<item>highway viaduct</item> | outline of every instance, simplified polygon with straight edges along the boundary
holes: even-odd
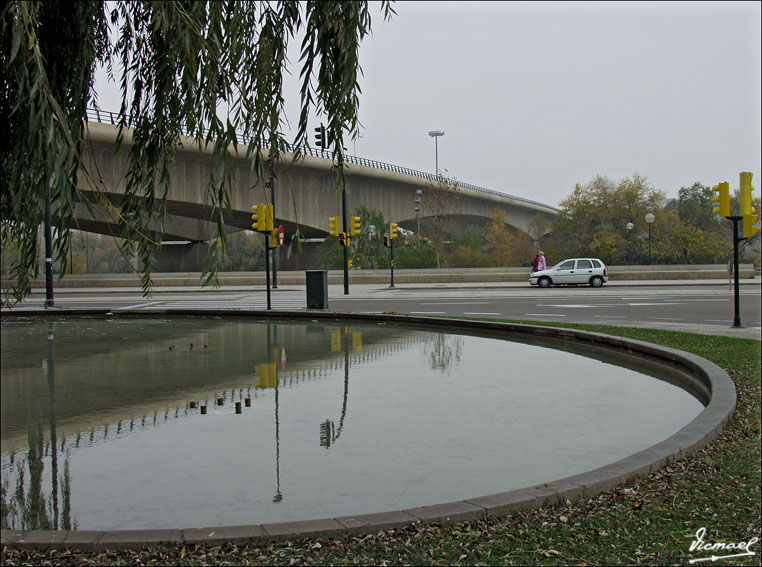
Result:
[[[163,227],[154,227],[154,237],[164,242],[156,258],[156,271],[199,271],[210,239],[216,238],[218,212],[210,206],[207,195],[212,166],[211,148],[201,150],[192,138],[183,137],[177,153],[167,198],[168,218]],[[275,226],[284,225],[287,243],[297,228],[306,239],[306,253],[292,255],[287,259],[284,249],[279,252],[278,265],[284,269],[301,269],[318,267],[310,264],[311,249],[328,234],[328,218],[337,215],[341,218],[341,199],[335,190],[336,176],[331,158],[312,149],[310,154],[295,162],[292,153],[286,153],[284,160],[275,166]],[[75,216],[76,229],[103,234],[115,234],[114,207],[100,205],[104,197],[117,206],[126,186],[127,158],[132,141],[131,130],[125,131],[121,151],[117,154],[114,149],[118,128],[110,123],[90,120],[86,123],[85,142],[82,153],[85,167],[93,174],[97,188],[83,175],[79,176],[78,184],[83,196],[95,204],[92,213],[82,204],[78,204]],[[433,175],[347,155],[347,217],[360,206],[382,212],[385,219],[398,223],[400,227],[413,231],[417,229],[415,206],[416,191],[422,189],[425,196],[427,187],[436,182]],[[456,203],[453,208],[453,223],[457,231],[471,224],[484,225],[491,219],[495,208],[504,211],[509,226],[525,230],[538,213],[551,221],[558,209],[537,202],[458,182]],[[270,201],[270,192],[251,170],[251,159],[245,157],[245,145],[239,145],[238,150],[231,149],[235,171],[234,189],[230,197],[230,210],[223,211],[225,225],[230,232],[251,229],[251,205]],[[422,211],[425,216],[427,209],[425,202]]]

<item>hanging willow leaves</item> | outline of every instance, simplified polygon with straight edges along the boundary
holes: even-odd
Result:
[[[37,236],[43,216],[43,195],[50,189],[54,222],[60,228],[74,227],[74,206],[83,200],[78,183],[103,196],[98,180],[81,162],[81,148],[86,126],[85,110],[96,102],[93,87],[94,70],[103,63],[122,89],[117,149],[124,145],[127,128],[132,129],[124,194],[116,204],[101,196],[98,202],[116,212],[119,236],[127,239],[139,262],[144,293],[150,291],[153,253],[159,244],[167,210],[167,196],[181,134],[192,137],[199,148],[212,148],[213,163],[205,197],[223,247],[235,169],[228,149],[238,149],[238,134],[247,141],[246,153],[259,180],[268,180],[287,142],[297,147],[307,143],[307,120],[311,112],[326,113],[337,173],[337,190],[344,190],[343,139],[358,134],[359,45],[372,28],[367,2],[316,1],[244,2],[230,1],[208,2],[89,1],[71,2],[10,1],[0,9],[1,29],[0,126],[3,132],[0,171],[0,229],[4,251],[13,250],[7,259],[11,301],[19,301],[28,293],[38,265]],[[293,141],[284,138],[283,75],[289,71],[287,56],[289,41],[302,36],[300,64],[301,96],[298,129]],[[69,241],[60,230],[55,241],[55,259],[65,270]],[[208,253],[204,276],[214,282],[223,254]],[[386,20],[395,14],[387,0],[380,5]]]

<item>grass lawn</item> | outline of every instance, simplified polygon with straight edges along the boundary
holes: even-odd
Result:
[[[689,550],[698,530],[705,527],[704,543],[739,543],[762,537],[761,483],[761,358],[759,341],[645,329],[556,323],[552,324],[629,337],[699,354],[724,368],[735,381],[738,392],[738,408],[723,433],[698,452],[651,475],[589,500],[568,501],[560,505],[516,513],[503,519],[489,519],[454,525],[420,525],[344,540],[301,540],[269,545],[170,548],[140,551],[93,552],[60,550],[43,552],[3,550],[2,565],[90,564],[95,565],[171,564],[194,565],[311,565],[411,565],[617,565],[622,564],[687,565],[691,559],[706,559],[695,564],[713,563],[709,557],[736,554],[740,550]],[[759,565],[762,544],[756,543],[749,548],[758,555],[718,560],[719,565]]]

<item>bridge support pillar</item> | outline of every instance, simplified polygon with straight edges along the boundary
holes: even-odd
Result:
[[[154,260],[156,264],[154,270],[157,272],[199,272],[203,271],[204,259],[209,247],[208,243],[200,241],[178,243],[170,242],[164,242],[161,247],[154,255]]]

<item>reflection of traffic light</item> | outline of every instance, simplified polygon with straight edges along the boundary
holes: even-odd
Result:
[[[383,244],[385,247],[389,247],[389,238],[388,236],[384,236],[383,239]]]
[[[330,447],[332,443],[335,439],[335,435],[334,433],[335,429],[333,421],[329,420],[325,420],[327,421],[320,423],[320,446]]]
[[[390,224],[390,238],[393,239],[398,237],[398,224],[393,222],[391,223]]]
[[[753,197],[752,193],[754,188],[751,184],[752,176],[752,172],[740,172],[740,210],[743,220],[743,238],[751,238],[756,235],[758,229],[755,225],[759,217],[752,205],[753,201]]]
[[[338,236],[339,234],[338,216],[332,216],[334,217],[329,217],[329,234],[334,236]]]
[[[723,182],[711,187],[712,191],[718,193],[712,197],[712,201],[718,205],[713,208],[713,214],[718,214],[724,217],[730,217],[729,189],[729,185],[727,182]]]
[[[361,218],[357,216],[350,216],[350,236],[356,236],[360,234],[361,226]]]
[[[341,329],[337,329],[332,331],[330,336],[331,344],[331,352],[341,352]]]
[[[321,147],[323,149],[327,149],[326,136],[326,132],[325,127],[321,124],[319,128],[315,128],[315,137],[316,143],[315,141],[317,147]]]
[[[362,333],[353,329],[352,334],[352,343],[353,351],[362,351]]]
[[[275,388],[277,385],[277,375],[275,362],[271,363],[262,363],[256,365],[256,372],[258,375],[258,382],[257,387],[265,389],[270,388]]]

